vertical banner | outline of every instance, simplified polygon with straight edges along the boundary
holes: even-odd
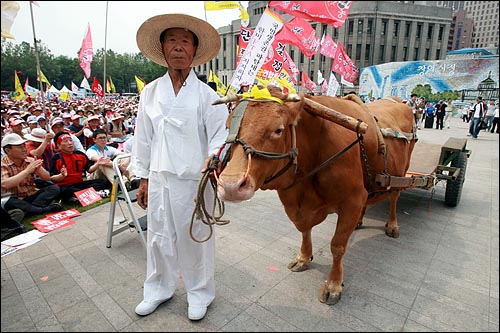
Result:
[[[283,27],[283,20],[281,16],[267,8],[266,8],[258,24],[238,65],[236,69],[230,84],[234,89],[238,90],[241,82],[246,82],[253,83],[255,79],[257,72],[264,62],[267,56],[275,35]]]
[[[90,28],[90,24],[88,24],[88,28],[81,47],[79,54],[80,66],[84,72],[86,78],[89,78],[91,73],[91,65],[93,58],[93,49],[91,32]]]
[[[339,87],[339,83],[336,78],[334,72],[331,72],[330,75],[328,86],[326,93],[327,96],[331,96],[335,97],[336,95],[336,93]]]

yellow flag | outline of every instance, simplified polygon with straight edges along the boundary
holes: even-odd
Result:
[[[22,86],[19,79],[16,70],[15,72],[15,78],[14,76],[15,84],[15,95],[13,98],[13,99],[18,100],[22,100],[25,98],[25,94]]]
[[[209,81],[211,81],[215,82],[217,87],[217,91],[216,92],[221,96],[225,96],[227,91],[227,88],[219,78],[214,74],[212,70],[210,70],[209,79]]]
[[[40,69],[40,75],[37,79],[37,81],[45,82],[46,83],[50,86],[51,85],[47,78],[46,77]]]
[[[62,100],[63,100],[67,101],[70,100],[70,96],[68,92],[64,91],[66,92],[62,92],[59,98]]]
[[[249,24],[249,15],[247,11],[241,4],[241,2],[238,2],[239,4],[240,13],[241,25],[245,27],[247,27]]]
[[[205,10],[209,11],[214,10],[234,9],[238,9],[240,8],[240,4],[236,1],[204,1],[205,5]]]
[[[114,84],[111,78],[111,77],[109,78],[111,91],[112,93],[116,93],[116,89]]]
[[[138,93],[140,94],[145,85],[144,81],[142,81],[139,77],[135,76],[136,83],[137,85]]]

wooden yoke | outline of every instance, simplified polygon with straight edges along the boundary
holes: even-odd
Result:
[[[364,122],[356,119],[327,107],[317,102],[307,98],[304,98],[304,108],[307,112],[325,119],[336,123],[348,129],[361,134],[365,134],[369,125]]]

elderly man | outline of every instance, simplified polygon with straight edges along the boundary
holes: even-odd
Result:
[[[147,267],[143,301],[134,309],[137,314],[145,316],[155,311],[158,306],[172,297],[179,283],[179,273],[181,273],[188,300],[188,319],[201,320],[207,314],[207,308],[215,298],[215,244],[213,236],[204,243],[194,242],[190,235],[190,224],[202,170],[209,156],[216,153],[224,142],[227,135],[225,124],[228,114],[225,105],[212,106],[212,102],[220,97],[210,87],[198,79],[192,68],[206,63],[216,55],[221,47],[219,33],[205,21],[184,14],[166,14],[153,17],[145,21],[138,30],[136,39],[140,50],[147,58],[166,68],[168,73],[145,86],[141,93],[132,155],[136,158],[136,173],[141,179],[137,195],[137,203],[147,211],[148,228],[147,233]],[[193,234],[202,238],[208,236],[209,230],[200,220],[193,222]],[[213,202],[213,192],[206,191],[206,202]]]
[[[63,118],[58,117],[53,119],[51,123],[51,127],[52,131],[55,135],[61,132],[68,132],[68,131],[65,127]],[[82,144],[78,138],[73,134],[72,133],[68,133],[72,139],[75,149],[85,154],[85,150]],[[52,143],[52,148],[54,152],[57,152],[57,148],[55,142]]]
[[[49,172],[43,168],[43,161],[27,156],[26,141],[17,134],[13,133],[4,136],[0,143],[6,154],[1,161],[1,183],[2,195],[9,192],[11,196],[5,204],[5,209],[8,211],[14,209],[21,209],[26,216],[61,211],[62,207],[59,203],[50,203],[59,197],[60,191],[59,187],[55,185],[50,185],[40,189],[35,186],[35,176],[46,181],[50,180]]]

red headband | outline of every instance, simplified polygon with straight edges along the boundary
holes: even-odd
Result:
[[[64,134],[62,135],[58,138],[56,143],[58,147],[60,144],[60,143],[66,139],[72,139],[70,135],[68,134]]]

